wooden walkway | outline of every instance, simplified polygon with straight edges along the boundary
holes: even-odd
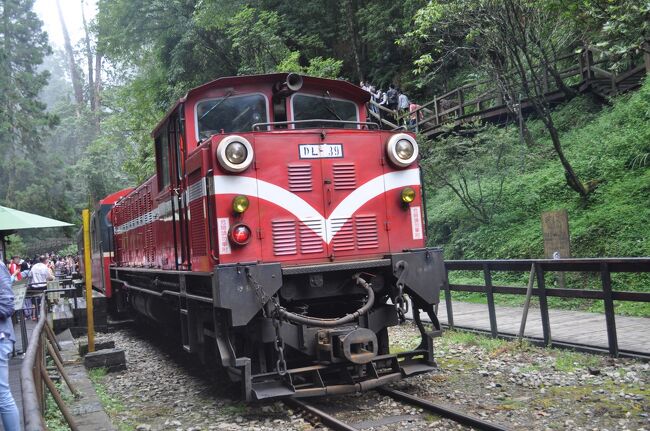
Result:
[[[549,316],[552,342],[573,344],[601,348],[606,352],[608,348],[607,332],[604,314],[550,309]],[[615,316],[619,347],[620,351],[637,352],[643,355],[650,356],[650,318]],[[458,329],[466,329],[486,331],[490,332],[490,325],[487,305],[455,301],[452,303],[454,326]],[[522,308],[516,307],[496,306],[497,326],[499,335],[516,336],[519,331],[522,315]],[[525,337],[542,340],[543,336],[541,318],[538,308],[530,308],[528,315],[525,333]],[[447,326],[448,322],[445,302],[441,301],[438,311],[438,316],[441,323]],[[423,319],[428,320],[423,313]]]
[[[423,103],[416,111],[405,115],[413,116],[416,120],[411,129],[429,138],[433,138],[459,126],[477,121],[504,124],[517,120],[512,111],[513,107],[506,104],[499,88],[495,86],[492,78],[467,84],[440,95],[434,96],[433,100]],[[553,63],[553,67],[567,87],[578,93],[591,93],[606,100],[613,96],[640,87],[646,74],[650,69],[650,53],[646,53],[640,58],[633,58],[640,64],[631,64],[625,72],[617,70],[620,55],[612,54],[594,47],[585,47],[582,51],[569,53],[556,59]],[[557,86],[549,69],[543,68],[538,73],[543,76],[543,83],[529,83],[530,87],[539,88],[535,91],[550,105],[555,105],[574,97]],[[369,114],[384,128],[395,129],[405,122],[398,112],[371,101],[369,105]],[[519,111],[524,115],[534,112],[532,101],[520,94]]]

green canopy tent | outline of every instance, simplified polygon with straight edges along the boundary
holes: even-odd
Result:
[[[0,206],[0,241],[1,245],[0,254],[0,259],[5,259],[6,250],[5,241],[5,237],[19,230],[30,229],[43,228],[62,227],[73,226],[72,224],[45,217],[5,207]]]

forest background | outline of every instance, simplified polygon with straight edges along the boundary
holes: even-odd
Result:
[[[98,0],[95,18],[83,21],[84,37],[74,46],[64,27],[65,49],[53,50],[33,8],[34,0],[0,0],[0,49],[0,204],[78,224],[81,211],[109,193],[138,184],[154,172],[153,151],[150,131],[173,101],[193,87],[221,76],[286,71],[371,83],[385,90],[391,82],[420,104],[456,86],[482,79],[495,80],[506,98],[522,89],[523,81],[499,79],[517,69],[517,60],[530,56],[520,71],[527,77],[543,62],[545,53],[576,52],[588,43],[614,54],[622,71],[631,58],[650,50],[650,2],[638,0],[311,0],[299,2],[284,0]],[[544,210],[568,209],[573,256],[650,256],[650,81],[640,91],[606,100],[571,93],[570,101],[545,115],[533,115],[505,128],[473,124],[462,130],[453,130],[430,142],[420,137],[426,178],[429,244],[444,247],[446,258],[536,258],[544,256],[540,217]],[[61,236],[60,231],[13,234],[8,252],[21,253],[46,237]],[[630,289],[648,289],[648,279],[625,279]],[[89,8],[82,1],[66,3],[60,14],[63,27],[68,7]],[[74,236],[74,228],[64,234]]]

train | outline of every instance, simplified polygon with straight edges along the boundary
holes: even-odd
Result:
[[[152,132],[156,164],[155,174],[137,187],[120,191],[100,200],[91,217],[93,287],[106,295],[112,313],[135,313],[176,332],[183,349],[208,365],[222,367],[247,401],[361,392],[435,369],[433,339],[442,332],[435,312],[441,289],[447,281],[441,249],[426,246],[426,211],[418,144],[414,134],[402,129],[385,131],[366,117],[369,93],[350,82],[285,73],[223,77],[194,88],[172,106]],[[414,320],[421,340],[415,349],[391,354],[388,328],[404,322],[407,316]],[[432,325],[423,324],[420,315],[427,314]]]

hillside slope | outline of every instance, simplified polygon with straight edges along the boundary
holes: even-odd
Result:
[[[555,109],[554,118],[559,128],[566,155],[583,180],[597,182],[598,187],[586,202],[566,185],[562,167],[540,122],[532,119],[527,122],[537,144],[531,149],[520,142],[517,126],[513,125],[506,128],[491,127],[470,139],[489,145],[505,141],[512,142],[508,150],[510,164],[499,169],[485,170],[484,159],[477,159],[474,169],[482,175],[483,196],[499,196],[487,224],[476,221],[453,192],[432,178],[432,172],[426,172],[429,245],[444,246],[446,259],[543,258],[543,241],[541,227],[541,212],[564,208],[568,209],[572,252],[573,257],[650,256],[650,77],[639,91],[617,97],[610,106],[602,106],[585,95]],[[650,278],[643,276],[617,276],[618,288],[650,290]],[[464,137],[454,137],[442,142],[432,142],[427,145],[460,144]],[[477,195],[477,183],[470,183],[469,192]],[[497,189],[503,178],[503,191],[498,195]],[[454,169],[453,160],[448,168]]]

